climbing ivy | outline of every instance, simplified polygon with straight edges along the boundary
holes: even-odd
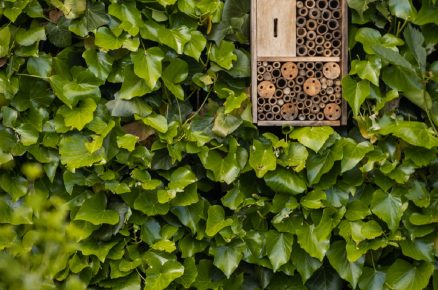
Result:
[[[350,126],[337,129],[327,127],[266,129],[257,128],[251,121],[251,106],[248,93],[250,69],[249,42],[249,0],[130,0],[0,0],[0,289],[184,289],[392,289],[403,290],[438,289],[438,157],[438,51],[438,5],[435,0],[350,0],[350,75],[343,80],[344,96],[351,108]]]

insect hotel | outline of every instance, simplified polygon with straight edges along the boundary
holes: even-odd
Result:
[[[347,104],[342,98],[342,89],[341,82],[343,75],[347,73],[347,4],[345,0],[253,0],[251,9],[252,53],[252,88],[253,116],[254,122],[261,126],[289,125],[298,126],[339,126],[347,123]]]

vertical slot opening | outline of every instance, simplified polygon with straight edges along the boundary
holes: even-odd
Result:
[[[274,37],[277,38],[278,36],[278,18],[274,18]]]

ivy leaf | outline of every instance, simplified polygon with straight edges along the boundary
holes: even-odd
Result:
[[[229,226],[233,224],[233,220],[229,218],[225,220],[225,213],[223,207],[219,205],[214,205],[209,207],[208,212],[208,216],[206,226],[206,234],[211,237],[215,236],[216,234],[224,228]]]
[[[18,176],[14,177],[9,175],[5,173],[1,175],[0,180],[0,185],[1,189],[8,193],[12,198],[13,201],[17,201],[28,193],[28,181],[24,178],[22,176]]]
[[[100,27],[109,23],[109,18],[105,10],[105,4],[102,2],[91,3],[89,2],[83,16],[79,19],[75,19],[69,27],[69,30],[78,35],[84,37],[91,31],[93,31]]]
[[[343,157],[341,161],[341,172],[343,173],[352,169],[365,157],[365,155],[373,150],[372,144],[368,142],[363,142],[357,145],[353,140],[349,139],[343,139],[344,144],[343,149]]]
[[[370,82],[366,80],[362,80],[359,82],[355,81],[354,79],[348,76],[343,79],[342,84],[344,92],[344,97],[351,107],[355,116],[359,114],[361,106],[365,101],[368,96],[369,98],[371,91]]]
[[[137,141],[138,143],[139,137],[129,134],[125,134],[125,135],[117,137],[117,146],[120,148],[122,148],[127,150],[131,152],[134,151]]]
[[[125,77],[120,90],[116,95],[116,99],[130,100],[136,97],[139,97],[151,92],[158,88],[149,88],[144,79],[137,77],[132,69],[127,69],[125,72]]]
[[[223,40],[220,44],[219,46],[215,45],[212,46],[210,53],[210,59],[214,62],[216,63],[223,68],[230,70],[233,66],[233,61],[237,61],[237,57],[234,53],[235,47],[233,43],[225,40]]]
[[[305,127],[299,128],[294,130],[289,136],[291,138],[296,139],[302,144],[316,152],[318,152],[324,145],[329,138],[334,132],[333,128],[329,127]]]
[[[271,145],[265,144],[255,139],[250,151],[250,155],[249,162],[250,166],[254,169],[258,178],[262,178],[268,171],[272,171],[276,169],[276,158]]]
[[[427,149],[431,149],[438,146],[438,139],[430,129],[424,123],[411,121],[399,121],[396,123],[392,123],[382,126],[378,132],[378,133],[384,135],[389,135],[391,134],[406,141],[406,142],[415,146],[422,147]]]
[[[175,28],[169,29],[156,23],[152,21],[146,21],[144,26],[140,31],[143,38],[158,42],[170,47],[175,50],[178,54],[182,54],[184,50],[185,45],[191,40],[191,33],[189,29],[185,26],[179,26]]]
[[[162,115],[160,115],[153,113],[152,114],[142,119],[143,123],[146,125],[147,125],[161,133],[166,133],[168,130],[168,126],[167,119]]]
[[[318,260],[310,256],[307,252],[302,249],[298,245],[294,245],[291,256],[291,259],[302,279],[303,283],[304,283],[312,276],[315,271],[319,269],[322,265],[322,263]]]
[[[93,120],[93,114],[97,107],[97,106],[93,99],[89,98],[79,102],[77,107],[71,109],[64,105],[58,111],[59,115],[63,116],[65,125],[68,127],[81,131],[85,126]]]
[[[123,28],[123,30],[127,31],[130,35],[135,36],[139,33],[140,28],[143,26],[143,22],[140,11],[136,7],[135,2],[129,2],[125,3],[119,3],[121,4],[115,3],[109,5],[108,9],[108,13],[113,16],[121,20],[120,28]]]
[[[9,26],[7,26],[0,29],[0,58],[7,56],[9,53],[10,48],[8,47],[10,46],[11,34]]]
[[[241,125],[244,121],[240,118],[230,114],[225,114],[223,109],[221,108],[217,114],[213,125],[212,131],[217,135],[224,138],[236,131]]]
[[[297,194],[303,193],[307,188],[305,180],[303,177],[291,171],[281,167],[279,167],[274,171],[268,172],[264,177],[266,184],[273,190],[278,193]]]
[[[146,270],[145,288],[150,289],[154,289],[161,290],[165,289],[176,279],[184,275],[184,266],[179,263],[180,262],[174,261],[168,261],[158,267],[151,267]]]
[[[362,276],[361,277],[359,281],[359,288],[362,290],[374,289],[377,290],[383,290],[384,285],[386,277],[386,273],[384,272],[375,270],[371,268],[365,267],[364,267]]]
[[[202,33],[198,31],[191,31],[191,38],[189,42],[185,45],[184,50],[184,54],[190,56],[196,60],[199,61],[201,55],[206,46],[207,42],[207,41]]]
[[[84,202],[75,216],[74,220],[81,220],[89,222],[94,225],[108,224],[115,225],[119,222],[119,214],[114,210],[107,210],[107,200],[106,195],[102,192],[100,192],[95,194]]]
[[[273,268],[274,272],[278,271],[281,266],[286,264],[290,259],[292,251],[293,241],[294,240],[292,235],[287,233],[279,233],[276,231],[270,231],[266,233],[266,252]]]
[[[82,54],[88,66],[88,68],[95,76],[103,81],[107,79],[112,69],[113,62],[113,58],[108,54],[103,52],[99,52],[93,49],[88,49]]]
[[[336,161],[341,160],[343,155],[339,148],[334,148],[330,150],[326,150],[320,154],[315,154],[311,155],[307,162],[307,178],[310,186],[311,185],[318,183],[323,175],[329,172],[333,167]]]
[[[27,30],[21,28],[16,32],[15,39],[18,44],[24,46],[28,46],[32,45],[37,42],[44,40],[46,40],[46,36],[44,27],[40,26],[39,27],[37,26],[38,27],[33,27]]]
[[[131,54],[131,58],[133,62],[134,66],[134,71],[137,76],[144,79],[149,88],[153,88],[156,86],[157,82],[161,76],[162,72],[162,61],[164,58],[164,54],[162,50],[158,47],[153,47],[146,50],[140,49],[136,52]]]
[[[372,48],[380,57],[390,63],[407,69],[412,71],[412,65],[403,57],[397,52],[389,48],[385,47],[382,45],[373,45]]]
[[[101,149],[97,150],[93,153],[91,153],[87,150],[86,145],[88,141],[87,137],[81,135],[75,134],[75,135],[62,138],[59,145],[59,152],[61,156],[61,163],[67,166],[67,167],[71,172],[78,168],[90,166],[96,163],[100,162],[104,160],[104,151]]]
[[[346,251],[346,243],[343,241],[337,241],[332,244],[329,251],[327,252],[327,256],[330,263],[338,273],[340,277],[349,282],[353,288],[356,288],[358,281],[362,274],[363,267],[365,260],[363,256],[355,262],[348,261]]]
[[[366,27],[362,27],[364,28],[361,28],[357,31],[355,36],[355,40],[363,45],[363,48],[366,53],[371,55],[375,54],[375,52],[372,47],[373,45],[380,44],[380,41],[382,37],[381,33],[377,30],[372,28]],[[364,1],[362,0],[356,0],[359,1]]]
[[[358,74],[360,78],[364,80],[368,80],[372,83],[377,86],[379,86],[380,71],[382,67],[381,59],[379,57],[375,56],[371,56],[368,60],[360,61],[356,60],[352,62],[351,67],[352,65],[352,71],[351,69],[350,74]]]
[[[95,43],[97,46],[102,48],[106,50],[115,50],[121,48],[124,42],[117,37],[116,37],[111,30],[107,27],[100,27],[95,34]]]
[[[377,0],[351,0],[347,2],[349,7],[357,11],[360,16],[363,17],[363,14],[368,10],[369,6],[369,4],[374,2]]]
[[[237,268],[243,256],[243,254],[236,245],[230,247],[226,246],[222,246],[214,249],[214,259],[213,264],[221,270],[225,275],[229,279],[232,274]]]
[[[434,270],[434,266],[430,263],[424,262],[417,266],[412,265],[401,259],[397,259],[395,263],[390,266],[387,272],[386,282],[391,289],[408,290],[421,290],[425,288],[429,284],[429,280]]]
[[[318,259],[320,261],[322,261],[330,245],[330,241],[326,238],[319,240],[316,234],[315,229],[315,225],[305,225],[297,230],[297,239],[300,246],[303,249],[311,256]]]
[[[372,212],[384,221],[392,231],[394,231],[399,228],[399,224],[405,210],[405,206],[403,205],[400,198],[390,193],[386,193],[382,190],[378,190],[374,192],[373,197],[371,204],[371,208]]]
[[[180,100],[184,100],[184,91],[180,83],[186,79],[188,75],[188,64],[184,61],[178,58],[179,59],[173,59],[163,72],[162,78],[166,87]]]

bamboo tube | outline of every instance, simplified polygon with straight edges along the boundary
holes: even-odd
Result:
[[[276,90],[275,95],[276,98],[282,98],[283,96],[284,95],[282,90],[280,89],[278,90]]]
[[[293,87],[294,92],[298,93],[301,92],[302,89],[298,84]]]
[[[329,95],[332,95],[334,92],[334,88],[333,87],[329,87],[326,89],[326,93]]]
[[[297,52],[298,50],[298,55],[303,56],[305,56],[306,55],[308,51],[306,47],[307,46],[299,46]]]
[[[277,87],[277,88],[282,89],[286,88],[287,86],[287,81],[283,78],[278,78],[276,83]]]
[[[315,31],[309,31],[307,34],[307,39],[310,40],[315,40],[317,35]]]
[[[305,107],[302,111],[302,113],[307,116],[310,114],[310,109],[306,107],[306,109]]]
[[[317,104],[313,104],[315,105],[312,105],[310,109],[311,113],[316,114],[320,111],[319,105]]]
[[[314,0],[306,0],[305,2],[305,6],[310,9],[314,8],[316,4]]]
[[[306,26],[306,22],[307,22],[306,18],[302,16],[298,16],[296,21],[297,27],[304,27]]]
[[[329,101],[331,102],[335,102],[336,100],[336,96],[334,94],[330,94],[332,95],[329,95]]]
[[[261,64],[266,67],[267,65],[268,67],[268,61],[267,63],[266,61]]]
[[[333,86],[334,82],[333,79],[329,79],[327,80],[327,84],[329,87]]]
[[[316,71],[315,74],[315,78],[320,79],[323,75],[324,74],[320,71]]]
[[[257,81],[260,82],[264,80],[263,75],[258,75],[257,77]]]
[[[324,9],[326,10],[323,10],[321,14],[321,18],[326,21],[330,20],[332,18],[332,14],[328,9]]]
[[[317,37],[316,35],[315,42],[317,45],[323,45],[325,41],[325,39],[322,35],[318,35]]]
[[[263,121],[267,120],[266,119],[266,115],[263,113],[259,113],[258,116],[258,120]]]
[[[300,70],[299,72],[299,76],[306,76],[306,71],[304,70]]]
[[[301,46],[305,44],[305,39],[300,37],[298,39],[297,37],[296,44],[297,42],[297,46]]]
[[[279,69],[274,69],[272,72],[272,76],[276,78],[277,78],[281,77],[282,73],[281,75],[281,70]]]
[[[311,112],[308,116],[308,120],[311,121],[315,121],[316,119],[316,114],[312,113]]]
[[[332,48],[332,43],[329,41],[325,41],[324,43],[324,47],[325,49],[329,49]]]
[[[302,1],[298,1],[296,4],[297,8],[301,8],[304,7],[304,3]]]
[[[274,62],[273,65],[274,70],[275,69],[279,69],[281,67],[281,63],[279,62]]]
[[[271,111],[275,114],[281,113],[280,112],[280,106],[276,105],[273,105]]]
[[[257,100],[257,104],[260,106],[262,106],[266,103],[266,99],[264,98],[258,98]]]
[[[328,57],[330,57],[332,53],[331,49],[325,49],[323,53],[323,56]]]
[[[273,66],[271,65],[267,65],[266,68],[267,73],[268,72],[272,72],[273,70]]]
[[[297,98],[299,102],[304,102],[307,98],[305,93],[301,92],[297,94]]]
[[[318,0],[317,3],[316,7],[317,6],[320,9],[326,9],[328,6],[328,1],[326,0]]]
[[[306,68],[307,70],[311,70],[315,69],[315,63],[313,62],[307,62],[306,64]]]
[[[317,45],[315,48],[316,53],[319,55],[323,54],[324,50],[323,46],[321,45]]]
[[[263,110],[266,112],[270,112],[271,110],[271,104],[267,103],[263,106]]]
[[[326,104],[330,101],[329,100],[328,96],[324,95],[321,97],[321,101]]]
[[[321,71],[323,67],[323,63],[321,62],[316,62],[315,65],[315,69],[320,71],[320,69]]]
[[[321,100],[320,96],[316,95],[317,96],[313,96],[311,100],[313,102],[311,103],[318,104],[322,101]]]
[[[309,12],[308,8],[306,7],[301,7],[303,8],[299,8],[298,11],[298,15],[300,15],[302,17],[307,17]]]
[[[340,48],[342,45],[342,41],[338,39],[336,39],[332,41],[332,46],[335,48]]]
[[[296,78],[296,84],[300,85],[304,84],[305,80],[305,78],[301,76],[300,76]]]
[[[297,30],[297,36],[301,38],[306,37],[307,35],[307,30],[303,27],[299,27]]]
[[[326,104],[324,102],[320,102],[322,103],[319,103],[319,107],[323,109],[324,107],[325,109]]]
[[[329,20],[329,21],[327,25],[330,31],[331,29],[332,31],[335,30],[339,28],[339,22],[336,20],[333,19]]]
[[[306,116],[304,114],[300,114],[298,118],[299,118],[300,121],[305,121],[306,120]]]
[[[306,63],[304,62],[299,62],[297,65],[299,70],[301,70],[305,69],[306,65]]]
[[[303,102],[299,102],[297,103],[297,107],[299,110],[303,110],[305,107]]]
[[[342,35],[341,31],[337,30],[335,31],[333,31],[333,38],[336,39],[341,39]]]
[[[266,112],[266,120],[271,121],[273,121],[275,117],[273,113],[272,112],[268,112],[267,114]]]
[[[316,8],[313,8],[309,10],[309,17],[312,19],[316,20],[320,18],[321,14],[320,10]]]
[[[321,112],[317,114],[317,120],[320,121],[324,120],[324,116],[325,118],[324,113]]]
[[[295,81],[293,80],[289,80],[288,85],[291,89],[292,88],[295,86]]]
[[[325,24],[322,24],[318,25],[318,26],[316,30],[319,35],[323,35],[327,33],[328,33],[328,26]]]
[[[342,84],[343,83],[339,80],[336,80],[335,83],[336,86],[341,86]]]
[[[283,106],[285,101],[284,102],[284,97],[283,99],[279,99],[277,102],[277,105],[282,106]]]
[[[308,70],[306,73],[306,77],[308,78],[312,78],[315,77],[315,71],[311,70]]]
[[[336,86],[334,89],[335,93],[341,93],[342,92],[342,88],[340,86]]]
[[[338,9],[340,6],[340,4],[338,0],[330,0],[329,3],[329,7],[332,9]]]
[[[325,40],[327,41],[331,41],[333,38],[333,34],[329,33],[326,33],[324,36]]]
[[[277,99],[273,97],[272,97],[268,99],[268,101],[271,106],[276,104],[277,103]]]
[[[263,80],[267,81],[271,81],[272,80],[272,76],[271,73],[267,72],[266,71],[263,75]]]
[[[308,54],[310,57],[316,56],[316,51],[313,49],[309,49]]]
[[[276,114],[275,116],[275,120],[277,121],[281,121],[282,120],[282,116],[280,114]]]
[[[284,95],[289,95],[291,92],[291,88],[289,87],[285,87],[283,90]]]
[[[310,108],[313,104],[311,100],[307,99],[308,100],[305,100],[304,104],[306,108]]]
[[[337,105],[341,105],[342,104],[342,100],[339,98],[337,98],[335,102]]]
[[[263,113],[264,111],[263,107],[257,107],[257,112],[259,113]]]
[[[259,74],[262,74],[266,72],[266,68],[262,66],[258,66],[257,70]]]
[[[322,95],[326,95],[327,94],[326,90],[327,88],[327,84],[322,84],[321,86],[322,88],[320,94]]]
[[[341,17],[341,12],[338,10],[335,11],[334,10],[332,14],[334,19],[340,19]]]
[[[312,19],[309,19],[306,23],[306,27],[307,29],[312,31],[316,29],[318,25],[316,21]]]
[[[291,99],[296,98],[296,92],[292,91],[290,94]]]
[[[283,98],[283,104],[286,103],[290,103],[292,99],[290,95],[285,95]],[[278,104],[280,105],[279,102]]]

